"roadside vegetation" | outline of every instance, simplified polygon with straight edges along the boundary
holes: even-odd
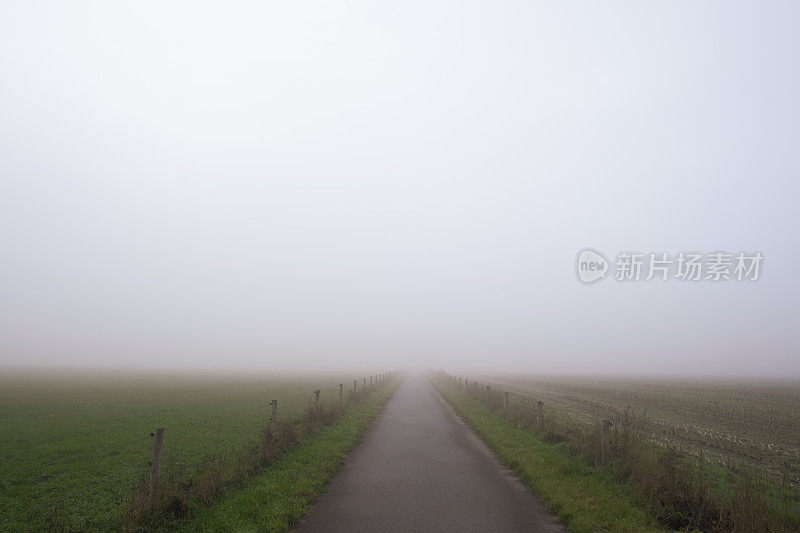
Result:
[[[341,418],[315,436],[279,458],[264,471],[248,481],[236,490],[226,493],[217,504],[204,509],[193,519],[182,525],[180,529],[187,531],[286,531],[298,523],[306,513],[309,507],[325,492],[327,482],[338,470],[371,422],[375,419],[396,388],[395,383],[374,393],[364,401],[357,404]]]
[[[148,478],[141,479],[129,501],[122,519],[125,529],[151,530],[166,527],[173,529],[216,501],[222,494],[241,489],[244,482],[268,469],[287,452],[307,442],[306,450],[293,457],[311,461],[304,473],[304,482],[321,488],[332,473],[330,469],[335,462],[326,452],[336,454],[335,446],[315,442],[323,430],[337,422],[346,414],[354,414],[348,422],[371,420],[370,416],[376,413],[375,409],[352,411],[373,395],[378,388],[385,389],[397,381],[391,380],[373,384],[370,379],[364,388],[342,398],[341,406],[337,400],[310,404],[301,416],[263,428],[258,438],[246,443],[234,460],[213,452],[204,456],[198,469],[193,472],[183,470],[173,471],[170,477],[160,482],[155,494],[148,493]],[[251,498],[246,494],[243,499],[234,498],[232,507],[251,517],[257,516],[276,526],[285,523],[290,525],[313,499],[314,493],[304,492],[299,484],[302,480],[284,476],[280,480],[267,482],[276,492],[285,491],[277,500],[294,504],[290,509],[281,508],[280,517],[270,517],[266,501]],[[352,445],[359,434],[351,433],[351,441],[336,441],[340,445]],[[324,474],[320,480],[309,480],[309,475]]]
[[[658,528],[691,531],[800,531],[800,500],[796,487],[761,476],[751,470],[723,467],[674,448],[656,444],[648,439],[646,417],[624,412],[612,421],[597,420],[589,424],[550,410],[533,398],[510,394],[498,387],[436,373],[431,379],[442,394],[460,414],[502,458],[548,505],[573,531],[639,531]]]
[[[355,395],[351,376],[323,375],[250,376],[172,375],[135,374],[122,377],[101,373],[56,375],[20,371],[0,377],[0,530],[75,530],[154,529],[181,522],[273,464],[286,452],[313,440],[323,429],[340,420],[373,394],[364,392],[364,381],[359,378]],[[151,496],[146,491],[153,442],[152,431],[165,427],[161,473],[157,493]],[[274,398],[279,402],[274,432],[265,431],[269,426],[270,404]],[[338,383],[345,383],[342,408],[338,407]],[[319,411],[312,407],[315,389],[321,390]],[[394,383],[386,379],[373,393],[391,389]]]

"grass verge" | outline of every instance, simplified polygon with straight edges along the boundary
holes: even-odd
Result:
[[[346,458],[396,389],[398,383],[374,393],[354,407],[337,421],[283,456],[261,473],[247,481],[242,487],[221,497],[216,504],[203,509],[192,519],[181,525],[180,529],[186,531],[286,531],[298,523],[311,505],[325,492],[327,483]]]
[[[435,379],[432,383],[460,415],[502,459],[546,504],[574,532],[612,531],[617,532],[635,532],[664,531],[631,491],[608,474],[594,468],[588,461],[568,455],[564,445],[544,443],[528,430],[514,426],[482,403],[466,394],[438,384]]]

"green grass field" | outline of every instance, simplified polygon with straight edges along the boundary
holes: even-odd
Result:
[[[152,442],[150,432],[159,427],[165,428],[162,477],[198,468],[204,457],[214,454],[232,461],[243,452],[246,444],[255,440],[268,420],[270,399],[278,399],[278,419],[297,417],[308,409],[315,389],[321,389],[321,401],[334,401],[337,396],[336,384],[343,382],[352,389],[353,376],[235,376],[134,374],[122,376],[102,373],[53,375],[31,372],[6,372],[0,378],[0,530],[12,530],[63,527],[70,529],[109,529],[118,525],[123,507],[137,484],[148,476]]]

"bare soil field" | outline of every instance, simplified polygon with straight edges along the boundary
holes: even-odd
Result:
[[[595,423],[601,419],[620,419],[627,409],[638,417],[644,415],[650,440],[663,445],[675,447],[726,466],[745,467],[778,479],[784,476],[793,484],[800,484],[800,382],[786,382],[664,381],[660,380],[517,377],[486,376],[485,380],[515,393],[544,401],[545,408],[588,423]]]

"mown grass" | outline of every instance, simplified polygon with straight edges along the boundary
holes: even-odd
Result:
[[[352,388],[352,376],[288,376],[266,375],[257,376],[165,375],[141,374],[120,376],[105,373],[53,375],[34,372],[7,372],[0,376],[0,530],[108,530],[120,527],[128,499],[149,471],[153,429],[165,426],[162,478],[196,478],[208,465],[207,457],[222,458],[214,466],[223,468],[240,461],[249,444],[258,439],[269,418],[269,400],[278,399],[278,420],[293,420],[307,411],[314,389],[320,389],[323,402],[336,398],[336,384],[343,382]]]
[[[313,438],[283,456],[262,473],[248,481],[243,487],[227,494],[216,504],[203,510],[193,519],[182,526],[184,531],[286,531],[298,523],[306,513],[309,506],[325,492],[327,482],[339,468],[366,429],[395,390],[396,385],[376,392],[358,404],[333,425],[326,428]]]
[[[634,532],[663,531],[654,518],[638,500],[632,491],[616,481],[612,475],[599,471],[587,460],[570,456],[562,445],[544,443],[529,431],[512,425],[479,401],[432,380],[437,389],[462,417],[501,458],[546,504],[572,531],[589,533],[599,531]]]

